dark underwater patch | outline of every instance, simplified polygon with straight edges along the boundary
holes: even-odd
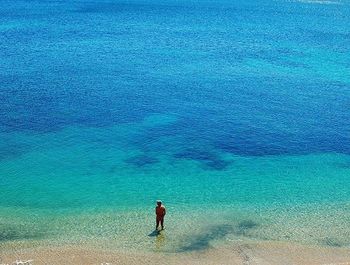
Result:
[[[220,158],[221,157],[215,154],[215,153],[204,151],[193,149],[187,149],[183,151],[175,154],[172,156],[177,159],[188,159],[195,160],[201,163],[204,167],[208,169],[219,170],[223,170],[227,168],[231,163],[230,161],[227,161]]]
[[[11,226],[6,226],[2,227],[1,225],[0,230],[0,242],[13,241],[18,240],[22,240],[39,239],[44,237],[44,233],[43,232],[41,233],[37,231],[34,230],[36,229],[31,229],[27,227],[23,227],[21,226],[17,227]]]
[[[136,167],[143,167],[145,166],[154,164],[158,162],[159,160],[156,158],[150,156],[144,155],[139,155],[141,156],[136,156],[126,159],[125,162],[132,165]]]
[[[207,249],[211,247],[211,241],[218,240],[222,239],[229,234],[233,234],[239,236],[249,236],[249,232],[257,228],[259,225],[258,223],[252,220],[242,220],[236,225],[226,224],[214,226],[210,227],[200,235],[190,236],[188,238],[188,243],[184,244],[184,246],[180,247],[178,251],[180,252],[199,251]]]
[[[257,228],[259,224],[251,220],[244,220],[240,222],[234,232],[237,235],[247,235],[251,230]]]
[[[238,229],[239,228],[243,230],[251,229],[257,227],[258,225],[257,223],[251,220],[243,220],[245,221],[241,221],[238,225]]]
[[[223,238],[228,234],[233,232],[234,231],[234,227],[230,225],[226,224],[222,225],[219,225],[208,228],[203,234],[198,235],[189,237],[190,238],[190,242],[179,248],[178,252],[182,252],[199,251],[204,250],[210,248],[210,242],[214,240],[222,239]]]
[[[343,245],[340,241],[334,238],[331,238],[327,237],[322,240],[321,241],[323,244],[331,247],[342,247]]]

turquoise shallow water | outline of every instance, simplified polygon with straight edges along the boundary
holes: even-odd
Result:
[[[140,132],[176,122],[175,118],[154,115],[139,123],[132,123],[114,127],[94,128],[70,127],[60,131],[34,136],[17,132],[15,139],[34,149],[19,157],[1,161],[1,174],[8,177],[1,180],[2,199],[1,208],[2,244],[13,240],[34,242],[39,245],[42,240],[48,240],[54,245],[65,243],[92,244],[102,247],[163,251],[184,251],[204,249],[212,245],[245,240],[277,240],[336,246],[349,246],[349,228],[349,155],[332,153],[300,155],[256,156],[251,157],[220,153],[221,164],[227,164],[224,169],[214,169],[207,165],[213,161],[171,157],[163,148],[146,155],[139,150],[124,144],[124,138],[134,137]],[[160,237],[154,236],[154,198],[162,198],[168,209],[165,233]],[[177,136],[159,138],[156,144],[168,146],[175,153],[180,147],[173,143],[183,141]],[[104,140],[109,148],[103,145]]]
[[[345,1],[188,1],[159,2],[155,1],[3,1],[0,6],[0,131],[0,246],[5,247],[12,243],[21,246],[51,244],[86,244],[105,248],[176,252],[201,250],[216,245],[239,241],[264,240],[300,242],[305,244],[348,247],[350,235],[350,180],[350,129],[348,121],[350,114],[349,69],[350,25],[350,5]],[[155,199],[162,199],[167,207],[166,230],[160,237],[153,234]]]

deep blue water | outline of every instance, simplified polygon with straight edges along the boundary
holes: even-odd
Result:
[[[349,105],[350,101],[349,82],[350,13],[348,3],[326,4],[278,1],[201,3],[166,2],[78,1],[1,1],[1,96],[1,127],[4,132],[21,131],[45,132],[59,130],[68,125],[79,125],[100,127],[140,120],[152,113],[170,113],[179,117],[179,122],[160,130],[150,131],[140,140],[156,138],[161,134],[182,134],[196,146],[197,140],[228,152],[246,155],[293,154],[316,152],[337,152],[350,154]],[[4,144],[4,152],[21,153],[22,148]]]

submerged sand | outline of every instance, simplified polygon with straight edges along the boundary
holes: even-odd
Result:
[[[238,242],[229,246],[213,247],[206,250],[176,253],[165,253],[121,251],[101,250],[86,247],[74,246],[44,247],[26,248],[16,249],[16,245],[6,250],[1,250],[0,259],[0,264],[11,264],[17,260],[33,260],[32,265],[50,265],[77,264],[83,265],[104,264],[116,265],[123,264],[127,265],[150,264],[154,265],[161,264],[212,264],[253,265],[257,264],[286,265],[290,264],[307,265],[350,265],[350,248],[344,248],[308,246],[291,243],[281,242],[268,242],[238,243]]]

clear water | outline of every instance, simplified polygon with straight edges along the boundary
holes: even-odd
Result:
[[[293,241],[337,247],[350,245],[350,89],[350,3],[346,1],[167,1],[1,1],[0,6],[0,227],[0,247],[14,243],[18,246],[71,243],[90,244],[102,247],[157,251],[188,251],[205,249],[213,245],[237,241],[262,240]],[[166,230],[159,237],[154,234],[154,204],[156,199],[162,199],[167,207]]]

